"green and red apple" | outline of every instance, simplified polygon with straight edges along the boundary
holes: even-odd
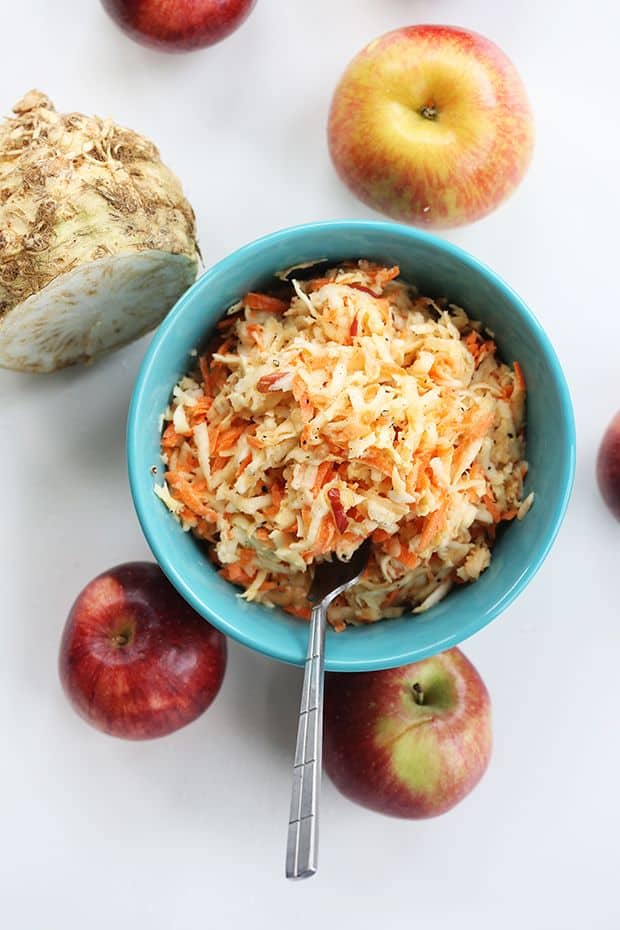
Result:
[[[341,178],[363,202],[395,219],[428,227],[451,227],[474,221],[490,213],[515,190],[525,174],[532,155],[534,135],[532,114],[525,87],[513,63],[492,41],[471,31],[440,25],[420,25],[398,29],[372,41],[350,62],[335,91],[329,117],[328,138],[331,157]]]
[[[488,692],[478,672],[460,650],[454,648],[446,652],[407,666],[374,672],[327,674],[325,685],[324,768],[336,787],[351,800],[378,812],[402,818],[426,818],[445,813],[471,792],[487,770],[492,748],[491,707]]]

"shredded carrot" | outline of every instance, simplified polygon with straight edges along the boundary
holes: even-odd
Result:
[[[366,436],[368,432],[368,427],[366,424],[358,422],[351,422],[334,432],[334,437],[341,443],[347,444],[351,441]]]
[[[307,422],[302,429],[300,435],[300,444],[303,449],[309,444],[311,437],[311,430]]]
[[[225,430],[219,433],[217,441],[212,451],[212,454],[218,454],[229,449],[235,444],[237,440],[246,429],[246,424],[242,423],[241,425],[232,426]]]
[[[318,533],[316,542],[312,550],[315,555],[321,555],[330,551],[334,538],[335,532],[334,525],[330,518],[326,515],[321,522]]]
[[[309,605],[301,605],[299,606],[289,605],[283,607],[283,610],[290,615],[309,621],[311,616],[311,609]]]
[[[259,450],[266,448],[263,442],[255,436],[254,436],[248,434],[246,438],[249,446],[253,448]]]
[[[326,284],[332,283],[332,278],[323,277],[310,280],[307,285],[309,294],[319,289]]]
[[[162,448],[166,451],[170,451],[181,444],[183,437],[175,431],[174,423],[170,422],[163,433],[161,442]]]
[[[209,396],[199,397],[193,407],[188,408],[190,422],[193,426],[205,420],[210,409],[213,403],[213,399]]]
[[[430,487],[430,482],[425,470],[429,467],[430,461],[434,457],[435,449],[421,453],[416,453],[415,458],[414,467],[411,473],[412,477],[411,481],[407,480],[406,484],[407,490],[411,493],[419,492],[425,488]]]
[[[217,456],[211,460],[211,469],[214,473],[218,471],[228,464],[228,458],[220,456]]]
[[[407,492],[412,495],[415,494],[417,482],[417,475],[416,471],[412,470],[406,475],[405,484]]]
[[[251,336],[258,347],[262,349],[264,346],[263,337],[263,328],[259,324],[253,323],[249,323],[246,327],[247,331]]]
[[[265,294],[254,292],[248,292],[243,298],[242,303],[251,310],[276,313],[283,313],[287,311],[289,307],[288,302],[273,297]]]
[[[202,519],[198,519],[196,526],[194,528],[194,532],[200,539],[209,540],[213,537],[214,531],[214,527],[208,522]]]
[[[432,486],[431,479],[426,468],[423,468],[419,470],[416,486],[416,492],[419,494],[431,490]]]
[[[252,577],[246,573],[242,566],[237,561],[226,565],[220,570],[219,574],[227,580],[233,583],[243,586],[249,586],[252,581]]]
[[[211,386],[214,396],[217,394],[227,379],[228,373],[228,369],[223,364],[219,364],[214,363],[212,372],[210,378]]]
[[[239,477],[245,470],[248,466],[252,460],[252,455],[250,452],[242,461],[239,466],[236,473],[235,478]]]
[[[472,330],[462,341],[469,351],[472,356],[476,359],[480,348],[481,338],[476,331]]]
[[[518,509],[512,508],[514,509],[507,510],[501,513],[500,517],[500,521],[508,521],[512,520],[516,517],[518,513]]]
[[[279,482],[277,481],[273,483],[271,488],[272,504],[276,506],[278,509],[284,496],[284,486]]]
[[[386,284],[400,275],[400,270],[399,266],[393,266],[389,268],[380,267],[375,275],[375,279],[382,288]]]
[[[412,571],[419,563],[419,557],[417,554],[413,553],[405,546],[401,545],[399,553],[397,557],[399,561]]]
[[[460,474],[463,465],[470,451],[472,443],[484,437],[494,423],[494,415],[490,413],[481,417],[473,426],[465,431],[460,440],[455,450],[453,458],[453,469],[456,474]]]
[[[370,288],[363,285],[357,283],[351,282],[347,286],[351,288],[359,291],[364,292],[376,298],[379,296],[376,291]]]
[[[325,460],[318,465],[316,478],[312,489],[313,493],[318,492],[323,485],[327,483],[331,479],[333,472],[333,464],[330,460]]]
[[[289,378],[291,372],[285,371],[277,371],[265,375],[258,379],[256,386],[257,391],[260,393],[267,393],[280,391],[285,389],[278,383],[284,381],[285,385],[286,383],[285,379]],[[290,388],[286,387],[287,391]]]
[[[339,444],[335,442],[328,437],[324,437],[324,441],[328,448],[330,453],[338,457],[342,457],[345,453],[346,450]],[[311,433],[308,430],[308,439]]]
[[[478,368],[482,362],[486,357],[495,353],[496,349],[495,342],[491,339],[490,339],[483,342],[478,353],[476,361],[476,368]]]
[[[444,500],[439,508],[431,513],[426,517],[423,530],[418,543],[418,550],[422,551],[428,547],[434,538],[442,528],[445,522],[447,506]]]
[[[284,487],[278,481],[274,481],[270,489],[270,492],[272,501],[271,505],[263,510],[263,513],[268,517],[276,516],[279,512],[280,506],[284,496]]]
[[[307,392],[305,384],[301,378],[296,375],[293,380],[293,384],[292,391],[295,399],[300,405],[301,415],[303,423],[307,423],[313,418],[315,411]]]
[[[177,498],[196,515],[202,516],[206,516],[207,509],[199,497],[194,491],[189,482],[179,477],[172,478],[168,476],[168,481],[171,485]]]
[[[372,541],[378,544],[381,544],[391,539],[391,535],[384,530],[379,528],[378,528],[373,531],[372,536]]]
[[[374,448],[370,448],[363,457],[363,461],[371,467],[391,477],[394,465],[394,461],[387,451]]]
[[[226,354],[228,350],[233,344],[233,340],[227,337],[215,351],[213,354],[222,355]],[[221,366],[223,363],[217,360],[211,360],[211,367]]]
[[[517,360],[513,364],[515,376],[515,380],[517,385],[521,390],[525,392],[526,388],[526,384],[522,369],[520,364]]]
[[[482,496],[482,502],[486,507],[495,523],[499,522],[501,518],[501,513],[494,498],[491,493],[487,492]]]
[[[481,417],[477,422],[469,431],[467,435],[467,438],[469,442],[480,439],[485,436],[493,424],[495,418],[493,412]]]

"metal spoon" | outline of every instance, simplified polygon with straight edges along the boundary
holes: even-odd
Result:
[[[322,762],[323,695],[325,636],[327,608],[335,598],[357,582],[366,566],[370,551],[370,540],[366,540],[356,551],[348,563],[336,560],[321,563],[317,568],[308,598],[313,604],[299,715],[293,774],[293,781],[286,853],[286,878],[296,879],[309,877],[317,871],[318,849],[318,805]]]

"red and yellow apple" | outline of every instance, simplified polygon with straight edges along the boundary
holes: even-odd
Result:
[[[59,668],[62,685],[75,710],[93,726],[111,735],[137,740],[163,736],[189,723],[205,711],[215,698],[224,677],[227,653],[225,636],[211,626],[186,603],[168,581],[157,565],[143,561],[118,565],[94,579],[79,594],[67,619],[60,649]]]
[[[477,220],[494,210],[521,183],[533,151],[533,118],[524,85],[514,65],[492,41],[476,33],[441,25],[420,25],[398,29],[373,41],[352,60],[336,88],[329,115],[328,138],[330,153],[340,177],[363,202],[395,219],[426,227],[451,227]]]
[[[600,491],[607,505],[615,516],[620,520],[620,412],[613,418],[604,435],[599,448],[597,460],[597,478]]]
[[[490,699],[485,685],[474,667],[459,649],[454,649],[408,666],[375,672],[327,674],[325,684],[324,768],[336,787],[351,800],[378,812],[398,817],[415,819],[435,816],[446,812],[471,792],[486,770],[490,759],[492,740]]]
[[[209,46],[225,38],[240,26],[254,7],[256,0],[101,0],[105,9],[126,34],[141,44],[171,52],[189,51]]]

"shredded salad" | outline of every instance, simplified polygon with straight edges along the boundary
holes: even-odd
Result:
[[[511,367],[499,361],[493,337],[459,307],[419,295],[414,287],[398,279],[399,269],[362,261],[340,265],[318,276],[282,281],[280,294],[248,292],[217,325],[215,340],[199,358],[195,372],[179,380],[165,414],[161,450],[166,469],[164,482],[154,490],[186,530],[204,541],[223,578],[243,589],[242,596],[308,619],[310,610],[307,598],[315,564],[335,556],[346,560],[367,537],[373,538],[373,552],[362,580],[333,603],[327,616],[334,629],[428,609],[444,597],[452,586],[474,581],[489,564],[497,525],[526,515],[534,495],[522,498],[526,471],[524,431],[525,381],[518,361]]]

